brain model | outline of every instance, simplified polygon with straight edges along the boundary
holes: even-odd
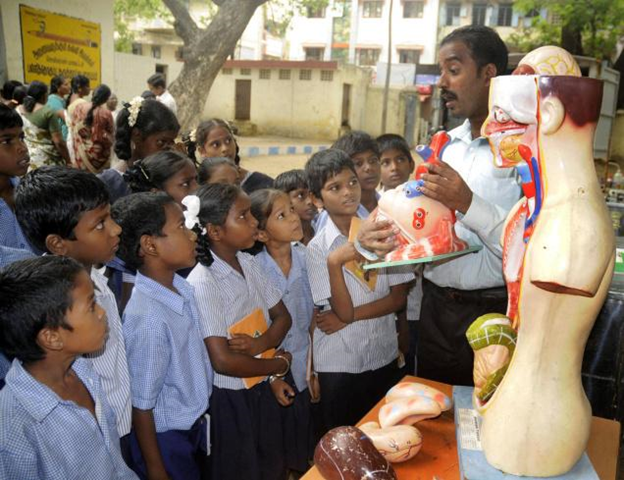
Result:
[[[428,171],[424,165],[420,165],[416,171],[415,179],[407,182],[391,190],[384,192],[379,201],[376,216],[377,220],[392,220],[400,231],[398,238],[399,247],[386,255],[385,260],[390,261],[408,260],[434,256],[464,250],[469,246],[455,235],[454,226],[456,220],[454,212],[439,202],[423,195],[419,188],[423,185],[422,175]],[[417,146],[417,152],[426,163],[436,163],[450,138],[445,132],[438,132],[433,138],[430,146]]]

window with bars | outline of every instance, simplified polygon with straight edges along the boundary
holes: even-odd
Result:
[[[513,8],[512,4],[499,4],[498,9],[498,15],[497,26],[511,26],[512,24]]]
[[[381,18],[382,16],[383,6],[384,2],[380,1],[364,0],[362,8],[362,16],[365,18]]]
[[[279,72],[279,79],[282,80],[290,80],[291,76],[291,71],[287,69],[280,69]]]
[[[137,55],[141,55],[143,54],[142,49],[142,44],[138,43],[133,43],[132,46],[132,54]]]
[[[251,74],[251,69],[247,68],[241,68],[240,70],[240,74],[243,76],[250,76]]]
[[[304,48],[305,54],[305,60],[310,60],[321,61],[323,58],[324,52],[324,48],[320,47],[306,47]]]
[[[271,77],[271,70],[269,69],[260,69],[259,74],[259,78],[262,79],[270,79]]]
[[[399,57],[399,63],[408,64],[418,64],[419,62],[420,50],[404,49],[398,49]]]
[[[422,18],[424,9],[424,1],[409,0],[405,0],[403,8],[403,18]]]
[[[378,63],[380,53],[380,49],[366,48],[358,49],[359,65],[364,66],[374,66]]]
[[[312,70],[308,69],[303,69],[305,70],[300,70],[299,75],[299,79],[302,80],[307,80],[305,81],[311,80],[312,74]]]
[[[231,75],[233,73],[233,69],[231,68],[223,68],[221,71],[223,75]]]
[[[153,45],[151,48],[151,55],[153,58],[160,59],[161,57],[161,47],[157,45]]]
[[[330,70],[322,70],[321,73],[321,81],[326,81],[330,82],[333,81],[333,74],[334,72]]]
[[[474,4],[472,11],[472,25],[484,26],[486,23],[487,4]]]
[[[460,17],[461,9],[461,5],[458,3],[450,3],[446,5],[446,17],[445,26],[458,26]]]

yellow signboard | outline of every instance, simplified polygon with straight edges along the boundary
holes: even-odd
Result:
[[[20,5],[20,14],[24,75],[25,83],[37,80],[48,83],[53,76],[58,75],[70,78],[78,74],[84,75],[90,79],[91,88],[101,83],[101,28],[99,24],[34,8],[24,5]]]

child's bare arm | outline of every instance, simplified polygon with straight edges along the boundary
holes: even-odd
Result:
[[[354,319],[354,309],[350,293],[347,288],[342,268],[344,264],[356,258],[358,255],[352,243],[348,242],[330,253],[327,259],[331,296],[329,300],[332,310],[339,319],[344,323],[351,323]]]
[[[170,478],[165,468],[158,445],[156,436],[156,432],[152,410],[141,410],[133,407],[132,412],[133,427],[135,431],[141,452],[144,459],[147,471],[147,475],[150,480],[169,480]]]
[[[260,359],[244,354],[234,352],[229,346],[226,338],[212,336],[203,340],[207,348],[211,363],[215,371],[223,375],[231,376],[241,378],[286,373],[288,364],[283,358]],[[289,352],[277,351],[277,355],[284,357],[291,363],[292,358]]]

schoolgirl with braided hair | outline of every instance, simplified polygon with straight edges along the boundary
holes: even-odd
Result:
[[[284,421],[283,406],[291,406],[295,392],[282,378],[289,372],[292,355],[279,349],[274,357],[266,353],[264,359],[257,356],[279,346],[291,327],[291,316],[281,300],[281,294],[265,277],[254,257],[241,251],[252,247],[258,235],[258,223],[251,213],[250,199],[239,187],[227,184],[209,184],[199,188],[196,194],[183,200],[188,227],[193,227],[197,235],[197,256],[199,263],[186,279],[193,285],[200,315],[200,329],[215,373],[211,405],[212,431],[212,477],[226,480],[244,478],[253,480],[286,478],[286,452],[283,429]],[[256,338],[243,334],[231,334],[230,329],[235,323],[265,319],[268,329]],[[250,377],[260,377],[255,385],[246,381]]]
[[[116,124],[114,150],[118,158],[124,161],[119,167],[107,169],[98,176],[108,187],[112,203],[118,199],[131,193],[130,188],[122,177],[124,169],[132,167],[133,163],[154,153],[172,149],[180,128],[177,118],[173,112],[161,103],[155,100],[146,100],[141,97],[135,97],[129,102],[124,104],[117,116]]]

